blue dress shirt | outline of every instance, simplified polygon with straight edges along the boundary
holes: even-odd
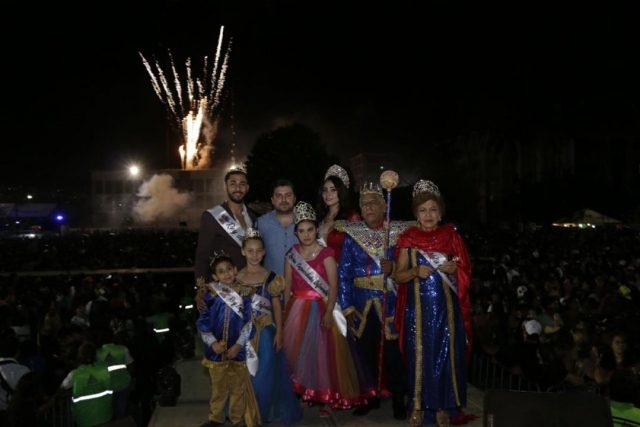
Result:
[[[299,242],[295,235],[293,222],[286,229],[277,221],[275,209],[258,218],[257,227],[264,240],[266,253],[263,264],[266,269],[276,272],[277,274],[284,275],[285,253],[295,244]]]

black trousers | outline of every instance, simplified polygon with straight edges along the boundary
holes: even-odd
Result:
[[[368,313],[364,330],[360,338],[356,339],[356,344],[365,367],[372,375],[376,382],[378,377],[378,351],[380,343],[381,331],[381,324],[373,306]],[[407,382],[406,373],[400,352],[398,339],[392,340],[384,339],[383,368],[383,382],[392,394],[404,394],[407,386]]]

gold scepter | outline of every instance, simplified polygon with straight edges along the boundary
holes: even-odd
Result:
[[[386,259],[389,247],[391,226],[390,225],[391,195],[392,190],[397,187],[399,181],[399,177],[398,173],[392,170],[385,170],[380,176],[380,185],[386,192],[386,219],[384,229],[383,259]],[[379,349],[378,360],[378,367],[377,390],[379,396],[382,388],[382,377],[386,323],[386,315],[387,293],[386,286],[388,278],[387,274],[383,274],[383,287],[382,288],[383,296],[381,315],[381,325]]]

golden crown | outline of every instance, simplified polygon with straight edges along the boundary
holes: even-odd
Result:
[[[361,197],[366,194],[373,194],[378,195],[382,197],[384,197],[382,190],[382,189],[378,183],[369,182],[364,184],[363,184],[360,190],[360,197]]]
[[[294,206],[293,211],[294,224],[298,224],[300,222],[304,220],[316,221],[316,215],[315,211],[311,205],[303,201],[300,201]]]
[[[226,252],[223,250],[219,250],[221,251],[214,251],[209,265],[212,266],[218,259],[223,258],[230,258],[230,255]]]
[[[334,165],[330,166],[326,172],[324,178],[324,180],[331,176],[336,177],[342,181],[346,188],[349,188],[350,182],[348,175],[345,169],[335,163]]]
[[[436,184],[429,180],[420,180],[413,186],[413,198],[418,194],[427,192],[435,195],[436,196],[440,196],[440,190]]]

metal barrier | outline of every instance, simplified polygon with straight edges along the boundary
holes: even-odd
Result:
[[[71,411],[71,404],[70,393],[66,392],[57,396],[52,404],[45,409],[39,416],[42,426],[51,427],[73,427],[74,423]]]
[[[513,374],[508,369],[492,360],[489,356],[483,354],[473,353],[469,369],[468,381],[477,388],[483,390],[501,390],[524,391],[540,391],[540,386],[536,383],[528,380],[521,375]]]
[[[66,270],[44,271],[27,271],[5,272],[0,272],[0,276],[8,277],[14,275],[21,277],[54,277],[74,275],[84,275],[88,276],[93,275],[99,275],[118,274],[122,275],[129,274],[166,273],[193,273],[193,267],[171,267],[169,268],[116,268],[108,269],[86,270]]]
[[[613,422],[613,426],[616,427],[640,427],[640,423],[639,423],[635,421],[619,417],[612,416]]]

